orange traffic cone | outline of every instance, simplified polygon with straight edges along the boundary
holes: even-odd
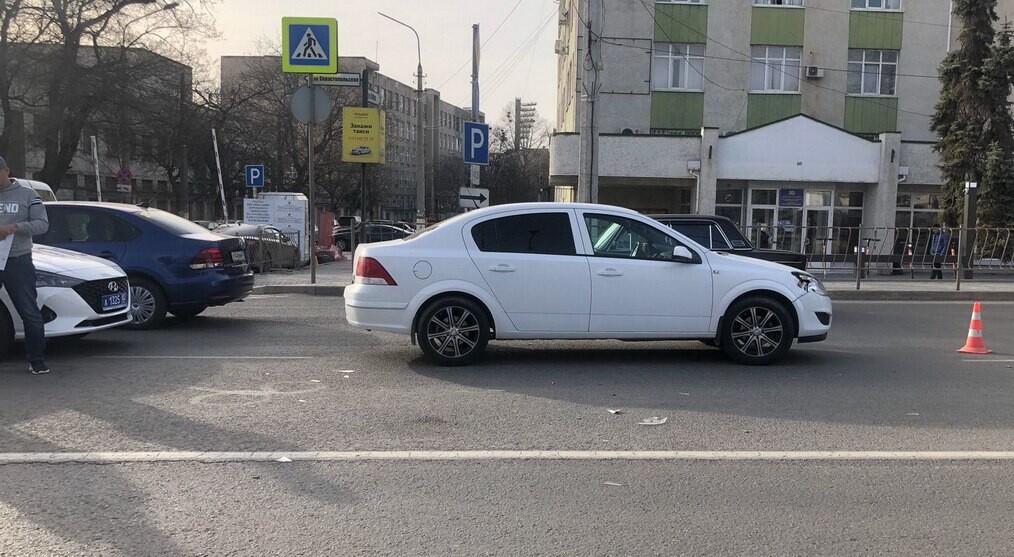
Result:
[[[984,344],[982,332],[981,313],[981,306],[980,302],[975,302],[973,306],[973,310],[967,338],[965,346],[959,349],[957,352],[977,354],[987,354],[993,352],[986,348]]]

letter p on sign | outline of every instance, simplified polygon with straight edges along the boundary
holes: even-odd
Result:
[[[487,165],[489,156],[489,126],[486,124],[471,122],[464,122],[464,134],[466,139],[464,147],[464,162],[467,164]]]

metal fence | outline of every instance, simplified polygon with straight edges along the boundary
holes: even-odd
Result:
[[[1014,274],[1014,228],[942,228],[939,232],[926,227],[870,228],[864,227],[778,226],[743,228],[744,232],[758,248],[783,249],[807,254],[808,269],[812,272],[845,277],[851,275],[861,278],[907,275],[911,278],[928,278],[936,260],[951,279],[961,270],[965,276],[978,272],[986,274]],[[943,234],[943,240],[936,245],[944,244],[941,255],[935,258],[932,250],[935,234]]]

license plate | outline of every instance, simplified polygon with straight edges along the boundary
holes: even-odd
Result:
[[[102,307],[103,310],[115,309],[124,307],[128,304],[129,296],[127,293],[119,293],[113,294],[103,295],[101,299]]]
[[[234,263],[246,263],[246,255],[244,251],[232,251],[232,259]]]

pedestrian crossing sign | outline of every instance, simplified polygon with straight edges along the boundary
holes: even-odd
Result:
[[[284,73],[333,74],[338,72],[337,20],[332,18],[307,18],[285,17],[282,19],[283,49],[282,64]]]

